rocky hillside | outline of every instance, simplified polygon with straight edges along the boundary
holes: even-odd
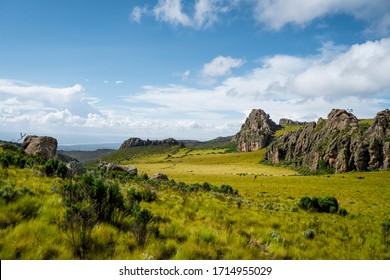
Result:
[[[162,140],[148,140],[150,139],[145,140],[138,138],[129,138],[129,139],[123,142],[119,149],[124,149],[128,148],[146,146],[155,145],[159,145],[166,144],[170,146],[179,145],[183,145],[182,143],[172,138],[170,138]]]
[[[352,114],[344,110],[337,109],[333,109],[329,114],[326,120],[320,118],[317,122],[310,123],[295,131],[287,132],[280,136],[272,143],[268,146],[265,158],[273,163],[291,163],[297,166],[307,167],[311,171],[315,171],[319,169],[325,169],[339,173],[355,170],[367,170],[386,169],[390,168],[390,110],[385,110],[378,113],[372,124],[362,123]]]
[[[249,115],[245,122],[242,126],[240,131],[234,137],[234,139],[237,143],[237,149],[242,152],[253,151],[266,147],[271,141],[274,135],[275,131],[280,128],[277,124],[270,119],[269,115],[260,109],[253,109]]]

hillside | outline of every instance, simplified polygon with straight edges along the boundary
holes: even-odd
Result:
[[[85,151],[75,150],[65,151],[61,150],[60,153],[65,155],[76,159],[81,163],[86,163],[97,160],[105,156],[107,156],[117,151],[118,150],[110,149],[96,149],[98,150],[90,151]]]

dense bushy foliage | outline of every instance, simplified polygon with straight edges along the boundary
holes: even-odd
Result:
[[[238,195],[238,190],[234,189],[231,185],[224,184],[219,187],[211,184],[207,182],[205,182],[201,184],[197,183],[191,184],[187,184],[183,182],[176,183],[172,182],[174,183],[171,183],[173,188],[182,191],[187,192],[204,191],[208,191],[226,194],[231,195]]]
[[[316,198],[318,197],[309,198],[311,197],[302,197],[298,205],[300,208],[310,212],[331,213],[338,213],[340,209],[340,214],[345,216],[348,212],[343,208],[339,208],[339,204],[336,198],[332,197]]]
[[[117,182],[106,180],[101,177],[87,173],[75,182],[70,180],[63,185],[61,192],[66,209],[65,220],[65,227],[69,233],[75,256],[81,258],[85,258],[86,254],[90,249],[91,245],[91,232],[96,225],[101,222],[109,223],[123,230],[130,230],[134,235],[139,245],[143,246],[147,239],[149,232],[149,226],[153,220],[153,215],[148,209],[141,209],[139,202],[143,200],[150,201],[156,199],[156,194],[150,190],[139,191],[134,188],[129,188],[126,199],[122,193],[121,188]],[[130,226],[125,226],[122,221],[127,217],[132,217],[132,221]]]
[[[17,190],[14,185],[6,183],[5,185],[0,188],[0,199],[6,203],[7,204],[14,201],[18,200],[21,197],[27,194],[28,195],[34,195],[34,191],[33,193],[29,188],[25,187],[21,189]],[[1,183],[0,186],[2,185]]]
[[[44,170],[46,176],[55,176],[55,175],[62,178],[65,178],[67,173],[67,169],[66,164],[56,158],[45,161]]]

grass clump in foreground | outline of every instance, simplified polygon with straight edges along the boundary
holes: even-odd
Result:
[[[48,176],[43,171],[44,163],[21,168],[13,164],[0,168],[0,194],[8,193],[0,201],[0,259],[236,259],[389,259],[389,213],[390,189],[388,183],[390,172],[353,172],[345,174],[318,176],[302,176],[288,169],[259,164],[261,151],[253,153],[220,153],[210,150],[183,150],[169,154],[150,154],[120,163],[136,164],[142,176],[122,176],[93,171],[81,178],[64,179],[55,174]],[[169,181],[149,180],[145,173],[165,172],[169,177]],[[330,215],[338,206],[337,214],[343,209],[348,209],[348,215]],[[306,196],[304,205],[313,205],[306,208],[298,207]]]

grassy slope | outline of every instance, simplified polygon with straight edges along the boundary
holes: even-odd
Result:
[[[276,130],[275,137],[277,137],[285,133],[290,131],[294,131],[302,127],[303,126],[295,125],[285,125],[287,126],[282,126],[282,129],[281,129],[277,131]]]
[[[119,162],[121,157],[126,158],[123,163],[136,165],[140,172],[153,173],[164,172],[177,181],[194,182],[208,182],[219,185],[226,183],[239,190],[241,196],[237,198],[226,197],[210,192],[183,193],[162,185],[157,190],[158,199],[150,203],[143,202],[142,206],[151,210],[158,219],[159,237],[151,237],[144,248],[137,246],[132,235],[107,224],[101,223],[92,232],[93,248],[89,258],[98,259],[304,259],[390,259],[390,253],[384,242],[381,224],[390,217],[390,172],[361,172],[324,176],[300,176],[290,169],[258,164],[265,150],[249,153],[227,153],[223,150],[192,150],[167,147],[162,154],[152,148],[122,150],[120,155],[113,155],[106,159]],[[0,259],[72,259],[68,236],[61,228],[64,211],[59,195],[52,192],[62,184],[61,179],[42,177],[35,170],[12,168],[0,170],[1,187],[8,182],[13,182],[18,190],[26,186],[36,194],[8,204],[0,203]],[[308,213],[295,207],[301,196],[335,196],[339,202],[350,214],[345,217],[332,214]],[[317,235],[312,240],[304,238],[302,232],[309,228],[313,229]],[[137,182],[129,182],[122,185],[123,191],[131,186],[142,187]]]

